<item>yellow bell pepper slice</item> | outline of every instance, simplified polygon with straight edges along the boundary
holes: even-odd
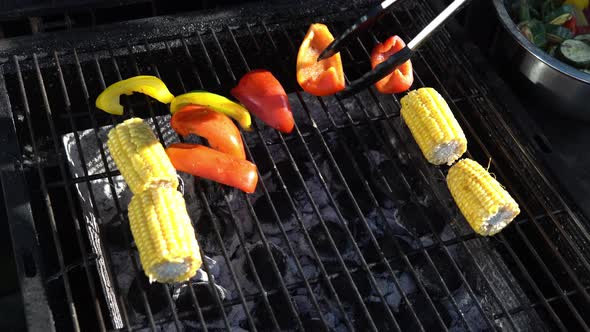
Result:
[[[98,97],[96,100],[96,107],[110,114],[121,115],[123,114],[123,107],[120,103],[120,94],[130,95],[136,92],[145,94],[157,100],[162,103],[167,104],[171,102],[174,98],[164,83],[158,78],[154,76],[141,75],[129,78],[115,83],[106,88]]]
[[[588,0],[567,0],[563,3],[565,4],[569,4],[575,6],[577,9],[582,10],[583,10],[589,6],[590,1]]]
[[[198,105],[207,107],[217,112],[224,114],[237,121],[244,130],[251,130],[251,116],[247,109],[243,106],[223,96],[204,91],[195,91],[176,96],[172,101],[170,107],[171,114],[173,114],[182,108],[187,105]]]

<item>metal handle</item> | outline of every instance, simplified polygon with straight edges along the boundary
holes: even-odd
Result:
[[[431,33],[441,26],[447,19],[451,17],[464,5],[471,0],[455,0],[446,8],[433,20],[421,31],[410,41],[407,45],[410,49],[415,50],[419,47],[421,43],[429,37]]]

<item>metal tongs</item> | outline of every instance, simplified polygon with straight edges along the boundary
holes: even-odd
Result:
[[[431,34],[441,26],[451,17],[464,5],[470,0],[455,0],[446,8],[432,21],[422,30],[401,50],[393,55],[370,71],[351,83],[343,90],[336,95],[342,98],[352,95],[372,85],[391,73],[397,67],[411,58],[414,53],[423,42],[429,38]],[[372,27],[384,11],[398,0],[386,0],[372,8],[364,15],[360,18],[340,36],[333,41],[320,55],[318,61],[331,57],[342,50],[346,44],[356,37],[360,32],[365,31]]]

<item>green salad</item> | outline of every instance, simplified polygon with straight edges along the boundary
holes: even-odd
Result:
[[[513,17],[523,35],[534,44],[549,54],[585,72],[590,74],[590,15],[589,0],[521,0],[516,2],[513,8]]]

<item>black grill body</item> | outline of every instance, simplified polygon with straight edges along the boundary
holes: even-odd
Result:
[[[422,47],[413,60],[417,87],[432,86],[444,96],[468,136],[469,156],[486,165],[516,198],[523,212],[508,228],[492,239],[475,235],[456,208],[445,186],[446,167],[434,167],[425,161],[399,115],[399,96],[381,95],[371,89],[345,100],[313,97],[299,90],[294,73],[297,49],[310,22],[326,22],[337,35],[371,3],[363,1],[319,3],[250,4],[213,11],[124,22],[90,29],[43,34],[0,41],[1,181],[28,325],[31,330],[288,330],[379,330],[588,330],[590,302],[588,223],[556,186],[537,158],[527,130],[515,125],[515,107],[508,92],[453,22]],[[197,279],[179,285],[149,284],[142,272],[128,226],[126,207],[129,198],[106,150],[105,131],[133,115],[148,119],[164,144],[180,140],[168,127],[168,108],[140,95],[122,98],[127,111],[123,117],[110,116],[94,107],[94,99],[105,87],[121,79],[141,74],[161,76],[175,95],[198,88],[226,95],[244,73],[256,68],[271,69],[289,94],[297,126],[293,133],[285,136],[257,122],[253,132],[244,134],[248,158],[257,164],[261,176],[256,194],[248,195],[207,181],[184,177],[183,191],[206,259]],[[368,55],[374,44],[395,33],[408,40],[440,11],[436,3],[419,1],[403,3],[386,14],[369,34],[360,37],[342,53],[347,79],[355,79],[370,68]]]

